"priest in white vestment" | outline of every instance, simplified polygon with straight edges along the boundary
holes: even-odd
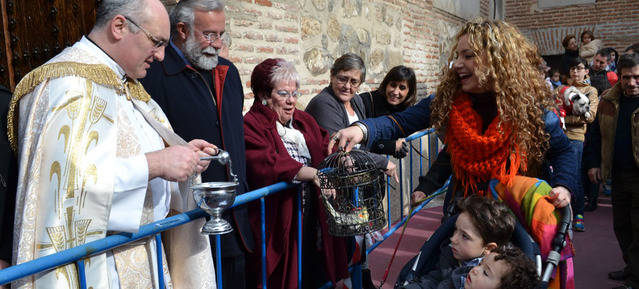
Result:
[[[169,20],[164,6],[157,0],[103,0],[96,11],[96,24],[91,33],[24,77],[16,88],[9,112],[9,138],[18,155],[19,165],[14,245],[14,264],[18,264],[93,241],[118,232],[137,232],[140,226],[165,218],[171,209],[181,212],[194,208],[192,194],[184,183],[180,186],[175,181],[191,181],[208,166],[208,162],[199,160],[200,156],[218,153],[216,147],[202,140],[185,141],[172,139],[170,126],[163,112],[136,80],[145,76],[149,63],[162,60],[169,35]],[[160,288],[154,238],[147,238],[92,257],[85,260],[87,288]],[[198,233],[203,219],[171,230],[165,236],[163,263],[164,286],[168,288],[215,288],[214,271],[208,238]],[[72,264],[22,279],[14,283],[14,288],[79,288],[77,267]]]

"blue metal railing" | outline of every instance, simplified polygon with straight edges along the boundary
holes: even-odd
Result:
[[[120,233],[113,235],[53,254],[41,257],[34,260],[10,267],[0,271],[0,284],[5,284],[41,272],[53,269],[57,267],[76,262],[78,273],[80,288],[86,288],[86,279],[84,269],[84,259],[107,251],[122,245],[138,240],[154,236],[157,243],[158,255],[159,284],[163,288],[164,284],[162,270],[161,238],[159,233],[203,217],[208,215],[199,208],[194,210],[169,217],[140,227],[138,233]],[[301,289],[302,272],[301,195],[300,185],[281,182],[240,195],[236,197],[233,207],[242,205],[260,199],[261,206],[262,262],[262,284],[266,284],[266,265],[264,197],[285,190],[298,187],[297,207],[298,225],[298,284]],[[387,185],[388,213],[388,231],[383,235],[383,239],[367,249],[366,254],[370,253],[390,236],[412,216],[428,203],[442,188],[407,216],[403,216],[404,201],[402,195],[403,185],[400,180],[400,188],[401,218],[393,227],[391,219],[391,208],[390,204],[391,188]],[[222,289],[223,282],[221,272],[221,253],[220,238],[219,234],[216,238],[216,275],[218,282],[218,288]],[[422,137],[431,135],[433,129],[429,129],[413,134],[405,139],[410,142],[419,138],[419,151],[422,151]],[[361,267],[357,264],[350,269],[353,274],[353,288],[361,288]],[[412,192],[413,166],[413,152],[410,151],[410,188]],[[428,162],[430,167],[430,157],[438,152],[431,151],[431,140],[428,138]],[[423,163],[420,157],[419,174],[423,173]],[[402,163],[400,159],[399,169],[402,173]],[[448,181],[444,187],[448,186]]]

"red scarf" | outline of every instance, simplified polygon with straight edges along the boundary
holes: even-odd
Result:
[[[512,127],[503,122],[498,129],[499,115],[491,122],[486,131],[482,134],[483,125],[481,116],[474,110],[469,96],[462,92],[456,95],[450,112],[445,141],[451,156],[451,162],[456,178],[460,180],[466,197],[470,188],[473,193],[484,194],[477,191],[477,183],[488,181],[494,178],[505,184],[509,184],[512,179],[517,173],[520,167],[525,171],[525,156],[512,141]]]

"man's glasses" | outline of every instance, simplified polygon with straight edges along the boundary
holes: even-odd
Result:
[[[143,31],[143,32],[147,37],[153,44],[154,49],[159,49],[160,47],[164,47],[168,45],[168,41],[160,39],[152,35],[145,29],[132,20],[127,16],[124,16],[127,21],[128,21],[139,29]]]
[[[290,91],[283,90],[279,90],[275,92],[278,96],[284,98],[282,99],[287,99],[290,97],[297,99],[299,96],[300,95],[298,91],[288,92]]]
[[[210,43],[214,42],[219,39],[221,39],[221,38],[224,33],[225,32],[210,32],[204,33],[203,31],[202,35],[203,39],[209,42]]]
[[[349,76],[337,75],[336,74],[336,79],[338,84],[341,85],[345,85],[346,83],[350,83],[351,85],[351,87],[356,88],[361,84],[361,81],[357,79],[348,77]]]

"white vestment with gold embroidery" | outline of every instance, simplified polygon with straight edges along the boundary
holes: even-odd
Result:
[[[102,238],[113,232],[137,232],[140,226],[166,217],[170,209],[172,197],[175,211],[183,212],[194,207],[191,191],[180,192],[178,185],[159,178],[148,180],[148,165],[144,153],[164,149],[164,141],[145,119],[132,102],[169,128],[167,117],[137,82],[126,84],[123,69],[96,45],[84,38],[43,65],[48,71],[38,78],[38,68],[28,76],[16,87],[17,107],[17,146],[19,158],[19,176],[14,237],[14,263],[18,264]],[[154,239],[150,238],[85,259],[87,288],[158,288],[156,245]],[[203,219],[171,230],[165,236],[168,259],[164,255],[164,277],[166,288],[215,288],[214,271],[208,237],[199,235],[198,229],[203,223]],[[67,265],[48,272],[24,278],[14,284],[15,288],[78,288],[78,275],[76,265]]]

